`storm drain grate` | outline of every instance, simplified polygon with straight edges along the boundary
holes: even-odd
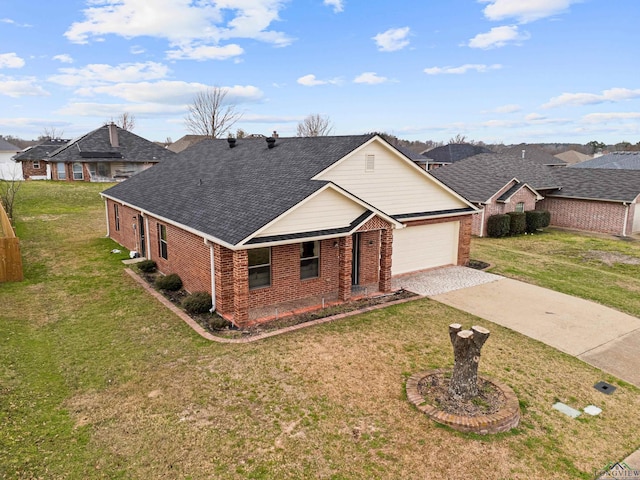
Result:
[[[599,381],[601,382],[597,382],[594,386],[595,389],[601,392],[609,395],[613,393],[616,389],[616,387],[603,381]]]

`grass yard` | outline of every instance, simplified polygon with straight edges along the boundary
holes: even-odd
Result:
[[[436,425],[405,401],[404,380],[415,371],[452,365],[447,325],[456,321],[468,327],[478,319],[430,300],[420,300],[245,345],[223,345],[205,341],[139,288],[123,271],[122,254],[109,253],[117,245],[105,238],[104,211],[98,193],[105,185],[31,182],[24,184],[16,204],[17,228],[24,256],[25,282],[0,285],[0,478],[13,479],[150,479],[349,479],[380,478],[559,479],[592,478],[593,471],[622,458],[640,446],[639,390],[549,347],[488,322],[479,323],[491,330],[479,370],[509,384],[520,397],[523,414],[521,426],[511,433],[487,437],[460,434]],[[557,399],[579,408],[592,403],[604,408],[601,416],[573,420],[550,408]],[[593,261],[587,262],[595,278],[622,277],[622,270]],[[601,379],[619,386],[614,395],[605,396],[591,387]],[[495,269],[527,269],[517,251],[505,268],[497,257]],[[494,249],[488,241],[474,244],[474,256],[484,259]],[[551,248],[568,264],[575,262],[560,251],[563,241]],[[572,251],[579,267],[580,236]],[[634,246],[612,242],[630,255]],[[544,262],[528,249],[534,262]],[[617,308],[632,309],[626,300]],[[513,248],[507,240],[500,247]]]

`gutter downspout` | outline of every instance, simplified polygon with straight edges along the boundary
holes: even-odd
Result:
[[[150,238],[149,221],[148,216],[144,215],[143,216],[144,220],[145,218],[145,222],[146,238],[145,236],[146,244],[146,257],[147,259],[151,259],[151,251]]]
[[[110,236],[109,214],[108,203],[107,199],[104,199],[105,206],[106,226],[106,237],[109,238]]]
[[[485,207],[487,206],[482,206],[481,222],[480,231],[480,237],[484,237],[484,233],[485,215]]]
[[[215,278],[215,264],[214,257],[215,259],[214,250],[214,243],[210,242],[208,239],[204,239],[205,245],[209,246],[210,252],[210,260],[211,282],[211,293],[212,305],[210,311],[212,314],[216,309],[216,301]]]
[[[626,234],[627,225],[629,214],[629,204],[625,202],[625,203],[622,204],[626,207],[625,210],[624,220],[623,227],[622,236],[624,237],[628,236]]]

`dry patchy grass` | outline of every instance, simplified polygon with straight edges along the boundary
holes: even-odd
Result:
[[[22,284],[0,285],[0,337],[7,339],[0,347],[0,421],[0,478],[69,478],[242,479],[481,478],[486,479],[585,478],[608,462],[621,459],[640,444],[640,419],[633,414],[640,406],[638,390],[558,351],[489,322],[481,321],[492,333],[483,350],[480,371],[508,383],[516,392],[523,406],[522,424],[515,432],[488,437],[461,434],[436,425],[406,401],[403,382],[414,371],[451,366],[452,356],[447,327],[450,323],[475,324],[479,319],[435,302],[424,299],[249,344],[223,345],[205,341],[153,300],[123,274],[120,258],[108,253],[113,247],[98,226],[104,215],[94,186],[68,185],[74,205],[84,197],[85,210],[47,206],[47,214],[62,216],[53,223],[40,222],[35,201],[50,200],[46,185],[24,185],[33,202],[21,207],[32,220],[18,220],[25,239],[25,255],[28,277]],[[550,408],[557,399],[577,408],[593,403],[603,408],[601,416],[573,420]],[[606,397],[591,386],[603,378],[619,386],[614,395]],[[60,185],[53,184],[54,196],[60,195]]]

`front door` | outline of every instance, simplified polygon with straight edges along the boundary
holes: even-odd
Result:
[[[352,237],[352,285],[359,285],[360,258],[360,233],[355,233]]]
[[[139,252],[140,256],[146,258],[146,251],[145,228],[145,223],[144,218],[140,215],[138,215],[138,219],[139,241],[140,244],[139,248]]]

